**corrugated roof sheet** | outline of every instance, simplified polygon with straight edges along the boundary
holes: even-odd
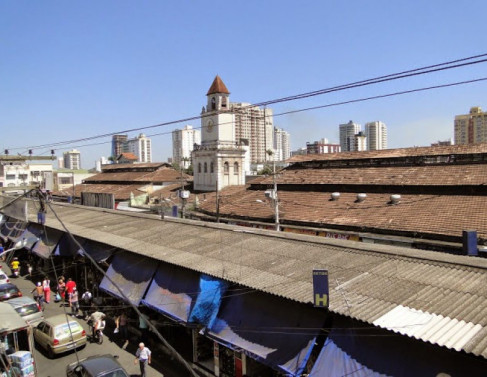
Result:
[[[142,255],[221,278],[258,290],[307,304],[312,304],[312,269],[325,269],[329,270],[330,294],[330,310],[372,324],[398,306],[466,323],[452,326],[452,333],[444,333],[451,341],[443,341],[444,337],[427,336],[427,340],[446,347],[456,347],[468,352],[487,358],[486,328],[487,324],[487,260],[483,259],[381,245],[374,245],[315,237],[274,232],[176,219],[161,221],[157,216],[137,215],[69,205],[55,204],[53,208],[74,235],[87,238]],[[483,327],[463,345],[458,347],[466,331],[473,331],[468,322]],[[61,224],[48,213],[46,225],[58,229],[62,228]],[[34,208],[31,215],[32,221],[36,221]]]

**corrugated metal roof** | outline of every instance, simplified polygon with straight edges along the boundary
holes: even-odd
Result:
[[[486,328],[487,324],[487,260],[483,259],[381,245],[375,245],[253,229],[175,219],[159,220],[158,216],[129,214],[113,211],[58,204],[52,206],[73,234],[186,268],[204,273],[268,293],[307,304],[312,304],[312,270],[317,268],[329,270],[330,294],[330,311],[373,324],[381,318],[392,318],[384,323],[389,324],[403,313],[390,312],[399,306],[406,307],[412,312],[429,313],[435,321],[438,317],[449,318],[450,332],[443,329],[435,332],[433,325],[426,328],[432,332],[421,335],[421,339],[447,347],[456,348],[487,358]],[[61,230],[61,224],[48,212],[46,225]],[[32,212],[32,221],[37,220]]]

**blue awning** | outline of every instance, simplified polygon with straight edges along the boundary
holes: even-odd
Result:
[[[81,249],[72,238],[68,233],[64,233],[54,251],[52,255],[58,256],[73,257],[81,253]],[[85,239],[80,239],[76,237],[74,238],[82,245]]]
[[[105,276],[102,280],[99,287],[103,290],[125,301],[120,292],[121,290],[131,303],[138,306],[143,297],[158,266],[158,261],[135,254],[127,252],[121,252],[114,256],[113,260],[108,269]],[[110,278],[116,285],[116,286],[108,279]]]
[[[21,220],[18,220],[14,225],[13,229],[12,230],[8,236],[8,239],[13,242],[14,242],[21,238],[27,227],[28,223]]]
[[[33,223],[30,223],[29,227],[29,231],[38,237],[39,241],[36,243],[32,249],[32,252],[45,259],[49,258],[58,243],[64,232],[54,229],[45,227],[41,225]]]
[[[25,241],[24,248],[28,249],[26,250],[31,250],[35,243],[39,241],[39,236],[40,232],[37,230],[38,231],[33,231],[33,226],[30,222],[23,234],[22,237]]]
[[[207,330],[207,335],[217,341],[233,349],[238,350],[261,362],[286,373],[291,376],[298,376],[302,373],[314,345],[316,337],[324,324],[327,312],[319,309],[293,302],[284,300],[277,297],[253,291],[241,291],[233,293],[227,292],[217,317]]]
[[[143,304],[156,310],[168,316],[177,321],[187,323],[190,312],[198,294],[200,279],[200,274],[191,270],[187,270],[167,264],[161,264],[158,268],[147,293],[145,297],[142,301]]]
[[[374,371],[359,363],[335,344],[332,339],[328,338],[325,343],[308,377],[330,377],[343,376],[366,377],[384,377],[385,375]]]
[[[95,242],[97,241],[86,240],[86,242],[82,244],[84,250],[88,254],[97,262],[101,262],[106,260],[112,255],[117,252],[121,252],[121,250],[101,243]]]

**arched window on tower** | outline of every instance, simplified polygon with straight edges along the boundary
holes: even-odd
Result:
[[[239,166],[238,162],[235,162],[234,165],[234,175],[239,175]]]
[[[204,162],[204,173],[207,173],[208,171],[207,166],[207,162]]]
[[[211,108],[212,110],[216,110],[216,101],[215,97],[212,97],[211,104]]]
[[[230,163],[226,162],[224,164],[224,174],[227,175],[229,174],[229,164]]]
[[[201,163],[198,163],[198,173],[201,173]]]
[[[227,106],[227,101],[226,97],[223,97],[222,100],[222,108],[226,108]]]
[[[210,173],[214,173],[214,164],[212,161],[210,164]]]

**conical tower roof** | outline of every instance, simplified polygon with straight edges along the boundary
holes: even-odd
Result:
[[[214,80],[211,86],[208,91],[207,96],[210,95],[218,93],[230,94],[230,93],[225,85],[219,76],[217,75]]]

